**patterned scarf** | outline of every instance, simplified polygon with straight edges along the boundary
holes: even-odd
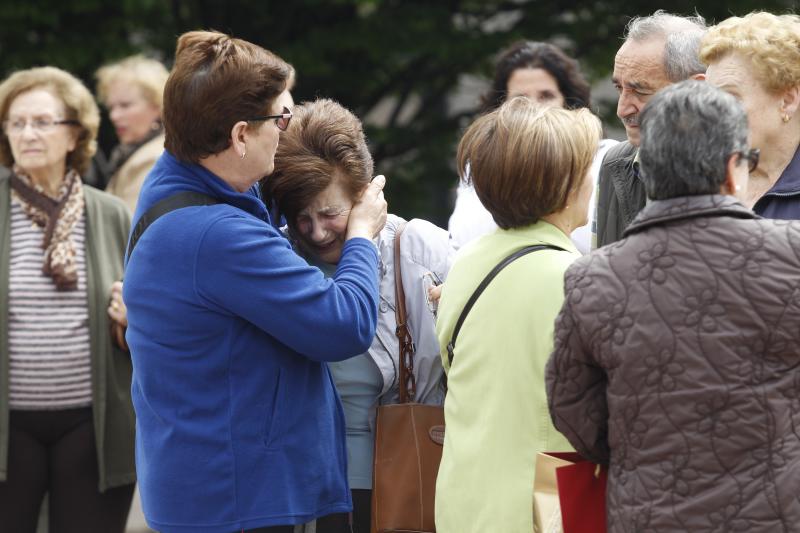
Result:
[[[53,198],[27,176],[22,169],[15,165],[10,181],[13,200],[17,202],[32,222],[45,230],[42,245],[44,252],[43,273],[51,277],[59,290],[76,290],[78,279],[75,245],[72,239],[73,229],[84,213],[84,199],[80,177],[76,171],[69,169],[59,189],[57,198]]]

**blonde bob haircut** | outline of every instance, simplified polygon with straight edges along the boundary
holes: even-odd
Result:
[[[142,55],[135,55],[104,66],[97,70],[95,74],[98,83],[96,88],[99,100],[106,105],[108,99],[111,85],[117,82],[122,82],[137,86],[141,92],[143,98],[149,103],[161,110],[163,106],[163,92],[169,73],[162,63],[153,59],[147,58]]]
[[[766,89],[775,92],[780,92],[800,84],[800,16],[787,14],[778,16],[767,12],[754,12],[742,17],[731,17],[710,28],[700,44],[700,59],[707,65],[719,60],[731,53],[739,53],[749,58],[756,75]]]
[[[97,148],[96,138],[100,120],[98,108],[92,95],[80,80],[68,72],[55,67],[39,67],[14,72],[0,85],[0,121],[7,120],[10,106],[19,95],[37,89],[44,89],[50,92],[64,104],[66,120],[76,120],[79,124],[75,127],[77,135],[77,141],[75,149],[67,155],[66,166],[75,170],[82,175],[87,171]],[[0,142],[0,164],[10,167],[14,162],[8,138],[2,134]]]
[[[463,180],[472,182],[479,198],[499,227],[506,229],[522,227],[535,223],[544,216],[559,212],[565,208],[571,193],[580,187],[585,179],[598,146],[601,135],[600,121],[586,108],[571,110],[555,107],[542,107],[522,95],[508,101],[496,110],[479,118],[468,128],[459,144],[457,159],[458,171]]]

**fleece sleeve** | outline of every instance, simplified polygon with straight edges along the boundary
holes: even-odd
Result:
[[[575,449],[587,459],[600,464],[607,464],[609,460],[608,431],[608,409],[606,399],[606,374],[594,361],[582,338],[580,327],[572,305],[575,296],[569,289],[576,284],[569,282],[569,277],[575,275],[572,268],[567,273],[567,279],[564,303],[555,323],[554,350],[546,366],[546,384],[549,410],[555,427],[567,438]]]
[[[375,336],[378,301],[378,256],[374,245],[366,239],[354,238],[345,243],[336,274],[327,280],[320,270],[310,266],[292,251],[287,240],[268,225],[245,217],[229,216],[213,222],[206,230],[198,248],[194,271],[196,295],[217,311],[244,318],[295,351],[315,360],[334,361],[345,359],[366,351]]]

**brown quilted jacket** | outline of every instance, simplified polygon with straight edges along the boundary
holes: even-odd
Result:
[[[678,198],[649,204],[626,230],[626,238],[575,261],[565,275],[565,303],[557,320],[555,346],[546,374],[549,407],[555,425],[584,457],[609,465],[607,503],[609,532],[800,532],[800,222],[760,219],[731,197],[717,195]]]

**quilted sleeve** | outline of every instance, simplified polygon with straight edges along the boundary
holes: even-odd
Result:
[[[567,271],[565,282],[565,301],[555,323],[554,350],[546,366],[546,383],[549,409],[554,425],[570,442],[575,449],[587,459],[600,464],[609,464],[608,428],[608,409],[606,401],[606,390],[607,380],[605,372],[595,361],[585,341],[580,317],[576,312],[576,305],[582,297],[580,275],[572,268]]]

